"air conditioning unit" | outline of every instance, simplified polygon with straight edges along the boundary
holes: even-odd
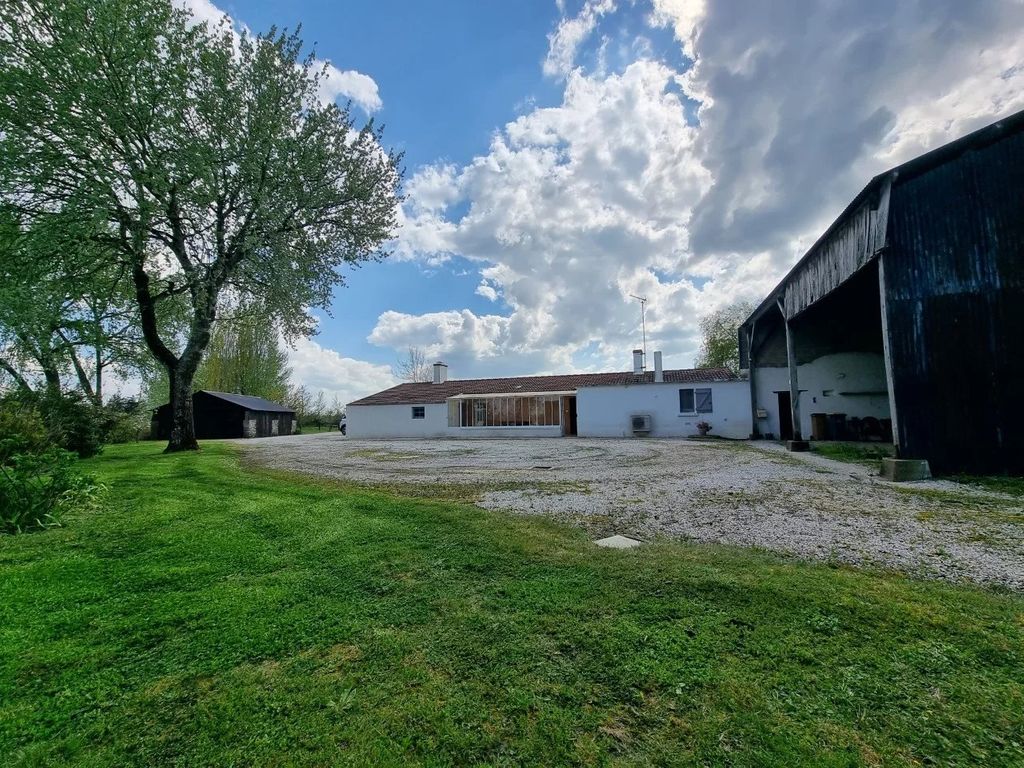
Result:
[[[631,429],[634,435],[641,435],[650,434],[652,427],[652,421],[650,415],[634,415],[630,417]]]

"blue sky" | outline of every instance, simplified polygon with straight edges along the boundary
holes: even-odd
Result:
[[[346,401],[394,383],[390,368],[409,344],[449,363],[453,377],[624,369],[640,336],[638,308],[630,293],[649,296],[648,348],[665,350],[666,367],[689,367],[697,351],[700,316],[735,300],[759,300],[872,175],[1024,106],[1024,5],[1014,0],[863,0],[857,4],[816,0],[674,0],[360,1],[178,0],[206,19],[223,12],[253,30],[302,24],[303,36],[335,69],[331,97],[355,99],[358,115],[384,122],[386,143],[405,152],[407,200],[392,260],[352,270],[314,340],[300,342],[291,355],[296,380]]]

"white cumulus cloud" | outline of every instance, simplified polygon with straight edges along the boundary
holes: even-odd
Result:
[[[334,102],[341,98],[352,101],[368,113],[372,113],[380,109],[383,105],[379,92],[377,83],[369,76],[354,70],[341,71],[332,64],[327,63],[324,77],[320,83],[320,98],[327,103]]]
[[[464,308],[418,316],[384,313],[370,339],[383,346],[428,345],[437,355],[457,355],[475,370],[491,370],[499,360],[507,372],[628,366],[629,352],[639,340],[639,309],[628,294],[647,295],[649,347],[666,351],[666,365],[688,366],[696,353],[699,316],[736,299],[759,299],[874,174],[1024,106],[1024,4],[1015,0],[922,0],[825,3],[802,0],[766,4],[752,0],[654,0],[647,5],[647,24],[671,30],[684,57],[658,61],[647,45],[635,45],[635,61],[616,72],[586,71],[575,64],[579,46],[601,25],[614,25],[621,11],[610,2],[587,2],[576,17],[563,18],[550,37],[544,73],[566,77],[561,105],[532,109],[495,132],[488,150],[460,167],[444,163],[419,169],[411,178],[398,254],[436,265],[455,254],[477,263],[482,278],[476,292],[489,299],[500,296],[508,314],[480,316]]]
[[[298,339],[293,347],[288,349],[289,364],[292,369],[291,382],[296,385],[305,385],[310,392],[324,391],[328,400],[336,396],[344,404],[397,384],[390,367],[342,356],[337,351],[321,345],[313,339]]]
[[[577,50],[592,33],[601,17],[614,11],[616,7],[614,0],[586,0],[580,13],[574,17],[561,19],[555,31],[549,35],[549,49],[543,65],[544,74],[565,77],[574,68]],[[560,5],[560,11],[564,14],[564,8]]]
[[[320,83],[319,93],[320,99],[326,103],[331,103],[341,99],[350,100],[369,114],[379,110],[383,105],[377,84],[372,77],[354,70],[341,70],[331,63],[316,59],[315,66],[324,68],[324,75]],[[191,12],[196,22],[206,23],[213,28],[225,23],[242,25],[241,21],[232,18],[210,0],[173,0],[174,4]]]

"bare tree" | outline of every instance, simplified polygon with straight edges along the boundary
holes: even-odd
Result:
[[[322,428],[323,422],[328,419],[327,404],[326,397],[324,391],[320,389],[310,405],[310,416],[317,426],[318,432]]]
[[[426,354],[421,348],[414,346],[409,346],[407,358],[399,360],[393,370],[395,376],[403,381],[412,382],[427,382],[431,380],[431,370],[426,361]]]

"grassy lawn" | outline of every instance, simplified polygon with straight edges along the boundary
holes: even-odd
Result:
[[[812,451],[827,458],[871,467],[876,470],[880,471],[881,459],[893,456],[894,452],[892,444],[882,443],[827,441],[813,441],[811,445]]]
[[[1024,497],[1024,477],[955,475],[948,478],[958,483],[975,486],[985,490]]]
[[[162,456],[156,444],[111,448],[88,465],[111,487],[105,511],[69,520],[64,530],[0,539],[0,761],[14,765],[500,765],[689,764],[743,766],[1024,765],[1024,597],[908,579],[897,575],[808,564],[733,548],[661,543],[630,551],[597,550],[577,529],[487,512],[454,502],[412,499],[241,469],[230,447],[210,444],[198,455]]]

